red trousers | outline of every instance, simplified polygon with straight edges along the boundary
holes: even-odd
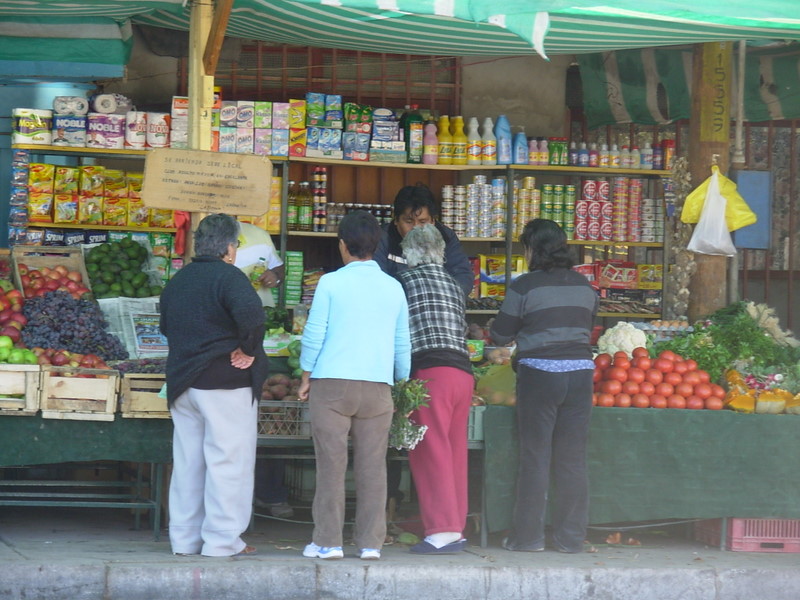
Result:
[[[425,535],[446,532],[462,532],[465,528],[468,509],[467,473],[468,469],[467,442],[467,427],[474,383],[472,375],[462,370],[451,367],[435,367],[417,370],[412,377],[426,381],[430,397],[427,407],[422,407],[411,416],[417,424],[429,426],[424,438],[414,449],[409,451],[409,462],[420,506]]]

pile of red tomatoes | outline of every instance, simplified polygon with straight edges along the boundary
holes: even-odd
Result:
[[[651,358],[646,347],[634,348],[631,358],[622,350],[613,355],[599,354],[595,360],[593,405],[606,407],[666,408],[719,410],[723,408],[725,393],[724,388],[711,382],[708,372],[697,368],[697,363],[691,359],[686,359],[671,351],[663,351],[655,358]]]

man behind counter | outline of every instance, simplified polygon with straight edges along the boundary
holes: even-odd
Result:
[[[426,186],[419,183],[415,185],[402,187],[396,196],[393,209],[393,222],[383,225],[384,232],[373,257],[384,272],[394,277],[400,272],[408,268],[400,244],[403,239],[412,228],[426,224],[434,224],[441,234],[445,242],[445,268],[464,291],[465,298],[473,288],[474,277],[472,267],[454,231],[437,221],[438,211],[432,191]]]

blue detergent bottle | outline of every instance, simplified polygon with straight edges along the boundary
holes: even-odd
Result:
[[[522,165],[529,164],[528,142],[524,127],[520,126],[520,131],[514,135],[513,144],[513,153],[512,160],[513,164],[520,164]]]
[[[505,115],[499,115],[495,124],[494,131],[497,141],[497,164],[500,165],[512,164],[512,135],[509,121]]]

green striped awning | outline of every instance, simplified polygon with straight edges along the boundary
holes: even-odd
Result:
[[[726,0],[278,0],[234,0],[227,31],[227,36],[287,44],[356,49],[368,51],[433,55],[503,55],[530,54],[534,49],[542,55],[577,54],[732,40],[800,40],[800,13],[797,0],[761,0],[745,2]],[[0,4],[0,17],[19,17],[55,20],[98,17],[188,31],[190,3],[177,0],[8,0]]]

